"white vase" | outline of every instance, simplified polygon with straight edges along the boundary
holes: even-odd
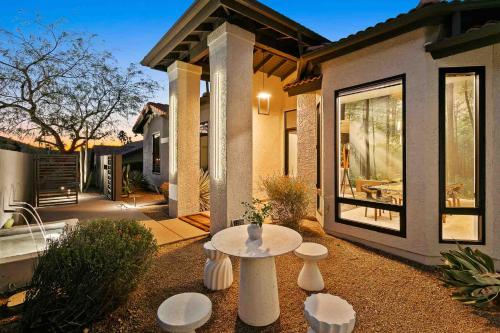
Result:
[[[257,224],[249,224],[247,227],[247,231],[250,239],[253,240],[257,240],[262,238],[262,227],[261,227]]]

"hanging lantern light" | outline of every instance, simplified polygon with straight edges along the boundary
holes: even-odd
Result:
[[[257,96],[258,100],[258,114],[266,115],[270,115],[270,102],[271,94],[265,91],[265,85],[264,78],[265,74],[266,73],[262,72],[262,90],[259,92]],[[264,54],[262,51],[262,58],[264,58]]]

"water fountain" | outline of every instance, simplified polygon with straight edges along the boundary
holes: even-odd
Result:
[[[47,247],[49,239],[57,239],[62,233],[66,225],[73,225],[77,223],[77,220],[73,220],[44,223],[41,218],[35,207],[27,202],[19,201],[15,199],[15,189],[13,184],[10,189],[0,189],[1,204],[0,209],[0,218],[3,214],[4,219],[0,220],[0,292],[8,288],[13,284],[17,287],[24,285],[31,279],[32,273],[38,257]],[[7,229],[2,229],[2,225],[5,224],[5,220],[6,213],[9,217],[18,216],[24,221],[25,225],[20,225]],[[34,222],[30,224],[30,219]]]

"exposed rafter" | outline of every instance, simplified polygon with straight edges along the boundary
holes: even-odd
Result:
[[[276,65],[271,68],[267,74],[268,77],[272,76],[275,73],[287,62],[287,59],[281,59]]]
[[[253,69],[254,73],[255,73],[265,66],[273,57],[273,55],[271,54],[267,54],[259,63],[255,65]]]

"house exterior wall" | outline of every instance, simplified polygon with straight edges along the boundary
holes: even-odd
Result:
[[[12,186],[14,187],[15,193],[15,200],[33,203],[34,199],[33,185],[34,177],[34,166],[33,155],[14,151],[4,150],[0,150],[0,179],[0,202],[3,206],[3,200],[8,201],[11,195]],[[3,209],[0,209],[0,228],[13,214],[3,212]],[[20,222],[16,219],[16,225]]]
[[[296,109],[296,97],[289,97],[283,90],[283,84],[279,77],[273,76],[269,77],[261,72],[257,72],[253,77],[253,196],[260,198],[266,198],[261,188],[262,179],[272,175],[284,175],[284,112]],[[266,115],[258,114],[258,103],[257,94],[263,90],[271,94],[270,103],[270,114]],[[264,86],[262,79],[264,74]]]
[[[143,174],[144,176],[150,184],[159,187],[164,182],[168,181],[168,160],[169,156],[168,139],[168,117],[164,116],[155,116],[144,126],[143,141]],[[160,173],[158,174],[152,172],[153,162],[152,158],[153,148],[153,134],[160,132]]]
[[[437,28],[422,28],[386,41],[331,60],[322,64],[323,126],[323,156],[324,224],[327,232],[348,239],[355,240],[382,250],[426,264],[435,264],[440,262],[440,251],[455,248],[455,245],[439,244],[439,160],[438,73],[439,67],[462,66],[486,66],[486,231],[486,244],[482,246],[475,246],[499,259],[500,209],[494,205],[500,201],[499,182],[499,155],[500,134],[494,132],[494,127],[500,125],[500,84],[500,65],[498,45],[487,47],[438,60],[432,59],[431,54],[424,52],[424,44],[435,37]],[[406,74],[406,210],[407,230],[405,238],[335,222],[335,158],[334,137],[335,133],[334,94],[336,90],[398,75]]]

